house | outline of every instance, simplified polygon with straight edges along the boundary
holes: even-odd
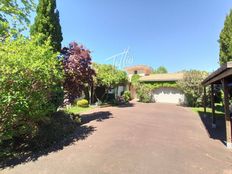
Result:
[[[136,74],[140,75],[141,76],[140,81],[142,83],[147,83],[155,85],[157,88],[153,90],[152,94],[153,96],[154,101],[160,103],[186,104],[186,98],[182,91],[181,90],[177,88],[176,82],[179,80],[183,79],[183,73],[176,73],[156,74],[152,74],[153,69],[151,67],[144,65],[136,65],[138,66],[133,66],[125,68],[125,70],[128,74],[130,81],[132,77],[132,76]],[[132,85],[130,85],[130,90],[133,97],[136,98],[136,91]]]
[[[179,80],[183,79],[183,73],[168,73],[164,74],[152,74],[148,76],[145,76],[140,78],[140,82],[145,83],[154,84],[152,85],[156,86],[156,90],[155,88],[152,93],[154,101],[160,103],[167,103],[180,104],[184,104],[186,103],[186,99],[184,94],[181,90],[177,88],[177,86],[176,82]]]
[[[138,65],[136,66],[126,67],[125,70],[127,73],[130,81],[132,77],[132,76],[137,74],[141,76],[141,77],[143,76],[147,76],[151,74],[153,70],[151,67],[144,65]]]
[[[129,81],[131,82],[132,76],[134,75],[138,75],[142,77],[144,76],[148,76],[152,73],[153,69],[151,67],[144,65],[135,65],[137,66],[126,67],[124,70],[127,72]],[[130,83],[128,89],[130,90],[132,98],[137,98],[136,91],[136,90]]]

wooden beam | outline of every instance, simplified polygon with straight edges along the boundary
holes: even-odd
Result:
[[[226,79],[223,79],[222,82],[224,94],[224,104],[225,116],[225,120],[226,136],[226,143],[228,148],[232,148],[232,137],[231,132],[232,130],[231,125],[231,121],[229,107],[229,96],[228,83]]]
[[[219,74],[208,81],[202,84],[205,86],[207,86],[218,81],[222,81],[220,80],[228,76],[232,75],[232,69],[227,69],[227,70],[223,72],[220,74]]]
[[[202,83],[203,85],[209,81],[210,80],[214,78],[220,74],[224,71],[228,69],[232,68],[232,61],[231,61],[229,62],[228,62],[223,65],[218,69],[212,73],[206,78],[204,80]]]
[[[206,117],[206,104],[207,106],[206,102],[207,104],[206,100],[207,96],[206,95],[206,87],[204,85],[204,96],[203,101],[204,99],[203,103],[204,107],[204,117]]]
[[[211,84],[211,101],[212,115],[212,128],[216,128],[215,111],[215,104],[214,97],[215,99],[214,94],[214,84]]]

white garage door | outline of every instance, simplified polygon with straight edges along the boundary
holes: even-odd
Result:
[[[185,103],[185,97],[183,93],[179,90],[174,88],[158,88],[160,89],[156,89],[153,93],[153,95],[155,102],[162,103],[166,103],[181,104]]]

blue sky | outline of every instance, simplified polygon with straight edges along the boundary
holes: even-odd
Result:
[[[150,0],[84,0],[80,1],[74,0],[57,0],[57,5],[60,12],[60,18],[64,40],[62,45],[67,45],[72,41],[77,41],[92,51],[92,55],[93,61],[100,63],[110,63],[107,58],[121,52],[129,47],[130,49],[130,54],[133,58],[133,63],[127,65],[145,64],[155,68],[161,65],[166,67],[170,72],[174,72],[186,69],[198,69],[212,71],[218,68],[218,63],[219,45],[217,41],[225,19],[226,15],[232,7],[232,0]]]

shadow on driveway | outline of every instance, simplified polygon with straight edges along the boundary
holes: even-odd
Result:
[[[92,121],[102,122],[103,121],[107,119],[114,118],[110,115],[113,115],[109,112],[95,112],[97,113],[87,114],[82,114],[81,117],[81,122],[82,124],[86,124]]]
[[[26,163],[32,161],[36,161],[39,157],[48,155],[49,153],[59,151],[65,147],[71,145],[77,141],[84,140],[94,132],[96,128],[92,126],[84,125],[92,121],[96,121],[101,122],[107,119],[113,118],[111,112],[105,111],[107,112],[99,112],[87,114],[81,116],[82,122],[81,124],[74,123],[67,114],[61,113],[61,112],[55,115],[55,124],[49,125],[42,127],[39,131],[40,135],[33,139],[27,141],[18,139],[13,141],[15,142],[11,144],[6,142],[3,146],[0,146],[0,152],[3,153],[3,152],[8,153],[3,158],[1,153],[0,164],[0,170],[9,167],[14,167],[19,164]],[[67,129],[72,129],[74,130],[70,131]]]
[[[198,113],[200,117],[202,122],[205,127],[210,138],[214,139],[219,140],[225,145],[226,138],[225,121],[224,114],[216,114],[216,128],[212,128],[212,118],[211,113],[207,112],[205,117],[204,115],[204,112],[200,112],[200,110]]]
[[[124,103],[126,104],[121,104],[115,107],[121,108],[135,107],[133,106],[135,106],[135,103]]]

